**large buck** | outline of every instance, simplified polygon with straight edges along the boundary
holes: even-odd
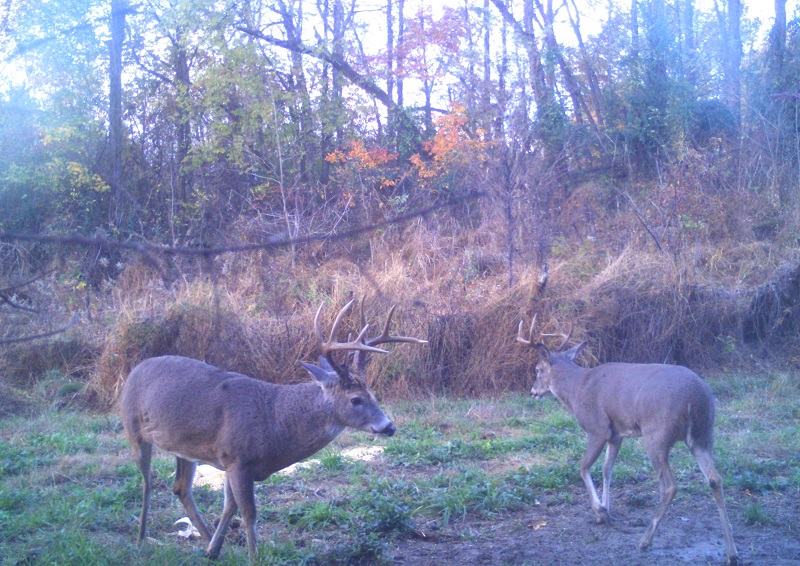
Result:
[[[123,387],[120,399],[122,421],[138,467],[144,478],[142,510],[137,540],[144,540],[151,485],[151,458],[153,445],[176,457],[177,467],[173,491],[180,499],[198,530],[207,543],[206,556],[218,558],[226,530],[235,512],[240,508],[245,527],[250,561],[257,557],[254,483],[317,452],[337,437],[346,427],[391,436],[397,429],[379,406],[363,375],[371,353],[387,353],[376,345],[397,342],[424,344],[425,340],[410,337],[390,335],[389,329],[395,306],[390,309],[382,335],[367,340],[368,325],[364,324],[363,303],[361,314],[362,330],[354,340],[342,343],[335,340],[342,319],[352,305],[353,300],[338,312],[328,340],[324,339],[319,322],[322,304],[316,314],[314,328],[322,354],[319,365],[300,362],[313,378],[313,382],[289,385],[276,385],[217,368],[197,360],[176,356],[166,356],[147,359],[133,369]],[[198,461],[225,471],[223,512],[213,536],[198,510],[192,496],[192,481]],[[354,350],[352,367],[336,363],[333,353]]]
[[[653,518],[638,544],[640,550],[648,549],[658,526],[678,490],[669,463],[669,454],[676,441],[685,442],[707,480],[717,505],[725,537],[727,565],[738,564],[738,557],[725,507],[722,481],[714,466],[713,445],[713,429],[715,414],[715,402],[711,389],[703,379],[685,367],[661,364],[608,363],[589,369],[579,367],[574,361],[586,344],[581,343],[565,351],[561,351],[569,342],[571,331],[566,334],[562,343],[553,351],[533,340],[535,321],[534,315],[528,339],[523,334],[523,321],[519,326],[517,341],[538,351],[535,380],[531,395],[539,399],[549,391],[573,414],[588,437],[588,445],[580,467],[580,474],[590,495],[592,508],[598,523],[610,523],[610,485],[613,467],[623,439],[627,437],[642,437],[650,461],[658,477],[660,488],[660,502]],[[602,498],[598,496],[589,470],[607,444],[602,472],[603,482]]]

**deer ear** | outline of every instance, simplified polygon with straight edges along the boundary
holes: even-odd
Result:
[[[322,358],[320,363],[323,367],[302,361],[300,361],[301,365],[309,372],[314,380],[325,387],[332,387],[338,384],[340,378],[327,361]]]
[[[325,370],[332,373],[335,373],[335,370],[324,356],[319,356],[319,365]]]
[[[562,353],[571,361],[574,361],[578,356],[586,345],[583,341],[582,343],[578,344]]]

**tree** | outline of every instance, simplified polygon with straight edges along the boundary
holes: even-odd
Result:
[[[108,55],[93,24],[94,13],[101,13],[109,5],[91,0],[74,1],[54,0],[50,2],[19,2],[19,15],[6,31],[10,40],[10,56],[26,74],[27,91],[11,92],[5,110],[14,122],[14,111],[23,110],[19,118],[25,131],[20,137],[5,140],[13,146],[27,141],[27,146],[0,156],[0,194],[9,207],[4,210],[5,222],[25,228],[63,229],[90,232],[107,222],[108,185],[103,177],[105,160],[102,155],[106,142],[105,125],[96,119],[109,107],[102,88],[107,82],[104,72]],[[19,210],[26,212],[16,218],[9,213]]]
[[[741,95],[740,72],[742,57],[741,23],[742,9],[741,0],[727,0],[727,13],[723,13],[715,4],[717,15],[723,38],[724,54],[723,68],[724,74],[721,99],[729,108],[733,114],[738,128],[741,124]]]
[[[775,22],[770,32],[769,39],[769,49],[768,64],[773,80],[780,80],[782,73],[784,59],[786,40],[786,0],[774,0],[775,14]]]
[[[111,157],[111,171],[109,183],[111,192],[109,200],[109,220],[112,225],[118,225],[120,221],[119,201],[123,174],[122,165],[124,130],[122,104],[123,93],[122,88],[123,56],[123,48],[125,36],[125,20],[129,7],[126,0],[111,0],[110,28],[111,36],[109,43],[109,142]]]
[[[237,29],[243,33],[272,45],[294,52],[305,54],[328,64],[352,84],[377,100],[385,106],[389,112],[393,112],[398,118],[397,124],[399,135],[410,140],[419,140],[419,134],[416,126],[400,102],[400,86],[398,82],[398,102],[393,101],[386,92],[377,85],[372,77],[360,72],[341,55],[335,54],[327,50],[324,46],[316,47],[310,47],[298,39],[283,39],[240,24]],[[416,147],[415,143],[410,144],[407,150]]]

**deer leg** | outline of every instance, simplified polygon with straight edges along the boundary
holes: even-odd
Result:
[[[589,436],[588,439],[587,449],[580,466],[580,474],[589,493],[592,508],[596,516],[597,523],[611,523],[611,518],[607,509],[603,506],[598,495],[590,473],[591,467],[597,459],[602,451],[606,443],[605,437]]]
[[[211,538],[211,532],[203,519],[196,506],[192,493],[192,485],[193,479],[196,469],[196,463],[176,456],[177,464],[175,481],[173,485],[173,491],[179,498],[188,512],[190,518],[206,542],[210,542]]]
[[[713,496],[716,502],[719,514],[722,524],[726,547],[726,562],[728,566],[733,566],[738,564],[738,553],[732,535],[731,526],[726,512],[722,482],[721,478],[717,472],[714,465],[712,452],[708,450],[696,448],[692,450],[695,458],[710,487]]]
[[[649,459],[656,473],[660,488],[660,502],[655,514],[648,528],[641,538],[637,546],[639,550],[644,550],[650,547],[652,539],[659,524],[663,518],[677,491],[677,486],[669,464],[669,453],[671,446],[664,448],[665,444],[655,439],[645,439]]]
[[[145,442],[138,443],[133,441],[131,444],[138,469],[139,469],[143,477],[143,494],[142,509],[139,522],[139,531],[137,541],[143,541],[146,535],[146,527],[150,493],[151,489],[151,470],[152,444]]]
[[[242,518],[246,532],[248,547],[249,559],[251,563],[255,562],[257,558],[256,529],[255,531],[257,517],[256,512],[256,506],[254,492],[254,483],[249,475],[238,473],[228,473],[226,477],[229,479],[230,486],[241,511]]]
[[[623,439],[621,436],[615,436],[608,440],[606,451],[602,472],[603,478],[603,489],[602,493],[601,504],[610,515],[610,487],[614,465]]]
[[[228,471],[225,476],[224,487],[224,508],[213,536],[207,547],[206,556],[211,559],[216,559],[219,555],[224,539],[224,535],[234,514],[237,510],[238,506],[229,482],[230,474]]]

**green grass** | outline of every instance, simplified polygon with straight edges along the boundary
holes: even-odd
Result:
[[[414,536],[419,529],[450,529],[457,534],[460,524],[526,510],[545,498],[550,502],[587,504],[578,470],[586,440],[572,417],[553,399],[536,401],[519,394],[498,399],[460,400],[437,398],[422,402],[401,402],[388,407],[398,426],[398,433],[389,440],[349,431],[294,473],[280,473],[257,485],[261,562],[267,564],[378,562],[391,560],[391,539]],[[175,459],[156,452],[153,466],[156,478],[149,523],[149,534],[156,542],[134,544],[141,498],[141,476],[132,461],[117,416],[46,410],[34,419],[0,419],[0,554],[4,563],[83,564],[203,564],[202,543],[174,538],[174,521],[186,514],[171,490]],[[730,510],[750,525],[765,525],[773,521],[770,510],[759,502],[759,494],[800,489],[800,380],[783,373],[712,378],[711,383],[719,399],[716,438],[717,467],[725,479],[727,497],[743,502]],[[644,480],[656,484],[640,441],[625,440],[615,470],[614,487],[619,492]],[[671,460],[682,493],[707,492],[703,478],[684,445],[676,445]],[[195,486],[195,499],[210,522],[221,513],[222,494],[209,486]],[[228,538],[219,564],[245,562],[248,552],[235,539],[242,538],[241,530]],[[592,471],[599,484],[601,461]],[[372,459],[356,456],[361,447]]]

